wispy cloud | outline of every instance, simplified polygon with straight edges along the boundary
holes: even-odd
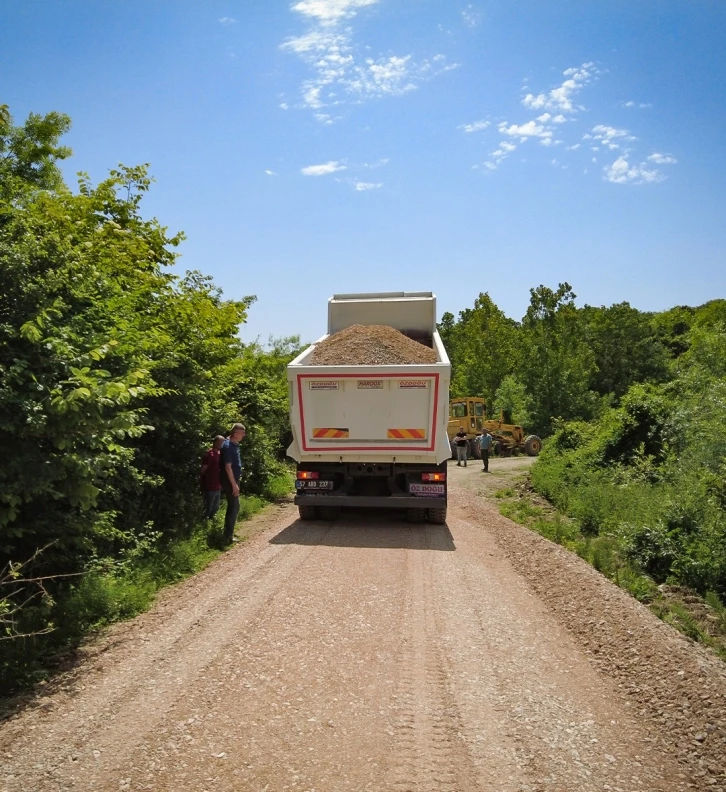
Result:
[[[663,181],[666,177],[662,172],[649,166],[647,162],[635,163],[631,163],[626,155],[622,155],[611,164],[605,167],[603,170],[605,180],[612,183],[623,184],[632,183],[636,184],[653,183]],[[652,155],[647,160],[651,160]]]
[[[500,143],[490,151],[485,162],[473,168],[494,171],[518,148],[532,141],[540,146],[553,151],[557,146],[564,157],[579,158],[583,155],[574,153],[581,149],[596,164],[599,159],[592,152],[602,156],[615,152],[616,160],[603,168],[604,179],[613,183],[628,184],[656,183],[666,178],[665,172],[656,166],[673,165],[678,162],[672,154],[654,152],[645,158],[633,152],[641,145],[637,136],[627,129],[601,123],[582,129],[588,113],[580,98],[581,93],[607,72],[591,61],[578,66],[566,69],[562,74],[565,79],[559,84],[539,93],[533,92],[530,87],[533,79],[529,78],[523,83],[521,103],[530,116],[513,123],[504,119],[491,126],[499,133]],[[488,121],[479,121],[457,127],[464,132],[484,131],[487,137],[490,125]],[[627,107],[647,107],[651,105],[629,101],[621,105]],[[567,168],[568,164],[558,159],[549,161],[558,167]]]
[[[634,141],[638,139],[631,135],[629,130],[617,128],[600,124],[592,128],[591,131],[583,136],[583,140],[589,140],[604,148],[611,150],[616,150],[620,148],[622,143]],[[590,148],[595,148],[592,144]]]
[[[636,108],[641,109],[653,107],[651,103],[636,102],[632,100],[628,101],[624,102],[623,101],[622,106],[628,108]]]
[[[290,38],[281,45],[282,50],[297,54],[311,70],[313,76],[303,81],[300,90],[302,106],[318,112],[316,118],[325,124],[336,120],[323,109],[348,102],[359,102],[389,96],[398,96],[416,89],[421,83],[458,66],[448,62],[445,56],[438,54],[429,59],[414,61],[410,54],[401,55],[361,56],[355,42],[351,21],[363,7],[376,5],[380,0],[302,0],[292,6],[292,10],[301,14],[310,21],[310,28],[302,35]]]
[[[319,176],[331,174],[342,170],[346,170],[347,166],[337,161],[330,161],[323,164],[308,166],[301,168],[301,173],[306,176]]]
[[[354,183],[354,189],[357,191],[367,191],[381,188],[384,185],[381,183],[377,183],[363,182],[359,181]]]
[[[356,9],[377,4],[380,0],[302,0],[292,6],[292,10],[314,19],[324,25],[332,25],[343,19],[352,17],[356,15]]]
[[[225,17],[227,16],[219,18],[218,22],[223,25],[228,26],[230,26],[236,24],[237,20],[235,18],[231,17]]]
[[[466,133],[472,133],[484,130],[490,126],[491,122],[487,120],[480,120],[469,124],[463,124],[458,127],[458,129],[462,129]]]
[[[545,109],[563,113],[572,113],[585,108],[574,103],[575,98],[582,88],[591,82],[599,73],[593,62],[588,62],[579,67],[566,69],[562,74],[567,78],[561,84],[553,88],[549,92],[536,94],[529,93],[522,99],[522,103],[525,107],[535,110]]]
[[[472,28],[476,27],[480,23],[481,14],[475,10],[473,5],[469,4],[461,13],[463,21],[467,27]]]
[[[265,172],[266,175],[271,176],[276,176],[277,174],[273,171],[269,169],[266,169]]]
[[[532,120],[520,125],[513,124],[508,126],[506,122],[500,123],[498,127],[500,133],[512,137],[518,137],[520,142],[524,142],[529,138],[552,138],[553,132],[542,124],[538,124]]]
[[[657,152],[648,156],[647,160],[656,164],[675,164],[679,161],[671,155],[662,154]]]

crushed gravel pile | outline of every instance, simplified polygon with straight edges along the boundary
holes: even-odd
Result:
[[[310,363],[314,365],[372,365],[427,364],[436,362],[436,354],[433,349],[427,347],[417,341],[411,339],[392,327],[381,325],[352,325],[320,342],[315,348]]]

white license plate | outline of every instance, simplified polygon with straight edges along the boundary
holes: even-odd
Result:
[[[445,494],[445,484],[427,484],[409,483],[409,492],[413,494],[422,495],[429,495],[436,496]]]
[[[295,486],[299,489],[333,489],[333,480],[297,480]]]

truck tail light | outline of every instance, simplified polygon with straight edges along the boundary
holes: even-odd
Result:
[[[297,471],[297,480],[310,480],[319,478],[319,472],[315,471]]]
[[[446,473],[422,473],[422,481],[440,482],[446,480]]]

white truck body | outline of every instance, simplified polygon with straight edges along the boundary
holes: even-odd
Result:
[[[328,301],[328,333],[294,359],[287,368],[290,393],[290,417],[293,439],[287,454],[298,462],[326,462],[345,463],[362,462],[440,464],[451,456],[447,433],[450,363],[436,328],[436,298],[431,292],[397,293],[335,295]],[[432,347],[436,354],[436,362],[431,364],[389,365],[313,365],[309,363],[318,342],[354,324],[391,326]]]

